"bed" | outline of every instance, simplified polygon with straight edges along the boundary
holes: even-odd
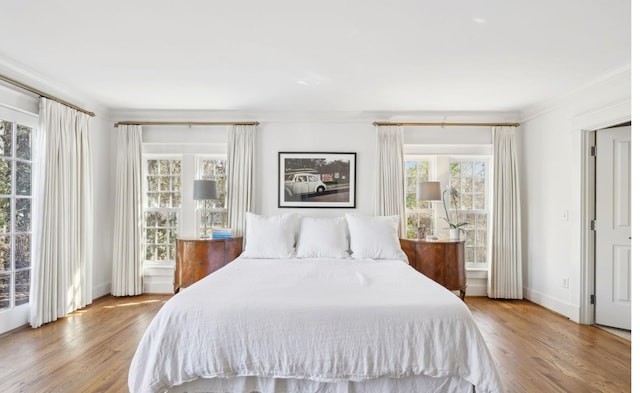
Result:
[[[148,327],[133,358],[129,374],[129,389],[134,393],[161,392],[298,392],[302,393],[417,392],[503,392],[495,365],[469,310],[458,297],[410,267],[397,243],[397,219],[390,217],[371,217],[352,215],[333,219],[282,217],[247,217],[247,244],[241,257],[172,297],[162,308]],[[395,234],[395,242],[388,237]]]

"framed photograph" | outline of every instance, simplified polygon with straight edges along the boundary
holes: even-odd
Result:
[[[356,153],[337,153],[329,152],[325,153],[305,152],[279,152],[278,188],[279,192],[278,207],[332,208],[356,208]]]

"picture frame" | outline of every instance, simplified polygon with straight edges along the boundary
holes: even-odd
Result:
[[[288,207],[295,208],[356,208],[356,152],[278,152],[278,208]]]

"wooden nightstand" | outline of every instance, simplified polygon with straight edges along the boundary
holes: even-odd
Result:
[[[175,280],[174,285],[174,291],[178,292],[180,288],[185,288],[224,266],[235,259],[242,253],[243,243],[243,237],[237,237],[228,239],[177,239]]]
[[[400,239],[401,247],[407,256],[409,260],[410,265],[423,274],[450,290],[459,290],[461,299],[464,300],[466,289],[466,276],[464,252],[464,241],[456,240],[445,240],[431,241]]]

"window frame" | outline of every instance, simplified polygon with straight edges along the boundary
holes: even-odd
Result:
[[[465,241],[465,264],[467,269],[487,270],[489,261],[491,257],[491,240],[492,232],[491,228],[492,222],[492,207],[493,197],[492,193],[493,177],[493,157],[489,155],[468,155],[452,154],[448,156],[447,171],[447,184],[451,184],[451,179],[449,173],[449,165],[452,160],[465,161],[472,161],[476,162],[481,161],[485,163],[485,172],[484,209],[455,209],[466,214],[472,214],[476,215],[476,221],[478,214],[486,214],[486,228],[487,234],[485,246],[486,250],[486,262],[467,262],[468,248],[478,248],[475,242],[471,245]],[[446,201],[447,206],[451,207],[449,199]],[[465,231],[464,238],[466,241],[468,235]],[[450,208],[449,213],[451,214],[454,210]],[[474,260],[476,254],[474,250]],[[450,194],[447,194],[448,199]]]
[[[467,270],[488,270],[488,262],[491,257],[492,198],[493,172],[493,158],[484,146],[477,147],[477,151],[473,152],[474,147],[462,147],[458,146],[457,149],[451,148],[452,152],[445,149],[424,149],[430,152],[422,154],[417,153],[405,154],[402,162],[413,161],[432,161],[434,170],[429,170],[429,181],[441,181],[441,193],[450,183],[450,161],[455,160],[485,161],[485,210],[487,217],[486,262],[467,262],[467,247],[478,247],[474,245],[465,245],[465,265]],[[449,193],[444,196],[448,200],[433,204],[433,216],[434,234],[441,239],[449,238],[448,226],[442,218],[445,214],[443,203],[447,203],[447,208],[450,208]],[[407,188],[405,175],[405,211],[407,218],[412,211],[406,208],[406,194]],[[409,232],[408,222],[404,221],[405,229]],[[472,210],[470,214],[479,214],[479,210]],[[466,239],[466,234],[462,234],[462,239]]]
[[[0,272],[0,276],[8,276],[9,282],[9,292],[8,307],[0,309],[0,313],[7,313],[11,311],[28,307],[32,293],[31,278],[33,271],[34,229],[33,223],[34,195],[34,173],[36,169],[36,153],[35,144],[37,129],[34,121],[29,121],[22,116],[15,117],[3,110],[0,113],[0,119],[11,124],[11,156],[2,156],[1,158],[10,162],[11,182],[9,194],[2,194],[3,198],[9,199],[10,231],[0,234],[4,237],[8,237],[10,250],[9,263],[9,268]],[[30,194],[17,194],[17,184],[18,163],[25,163],[30,165]],[[29,236],[29,258],[27,267],[16,267],[16,252],[17,236]],[[16,230],[17,200],[29,200],[30,217],[27,230]],[[30,129],[30,159],[18,157],[17,153],[18,141],[18,127],[25,127]],[[28,272],[29,278],[29,286],[26,299],[18,304],[16,297],[17,275],[24,272]]]
[[[225,161],[224,188],[224,207],[217,206],[204,208],[204,203],[201,201],[196,201],[196,233],[201,233],[202,213],[210,214],[222,213],[226,219],[222,226],[216,226],[215,222],[210,226],[213,228],[226,228],[228,224],[228,164],[226,154],[195,154],[196,168],[194,180],[218,180],[221,176],[205,176],[202,171],[203,165],[203,161],[211,160],[218,161]],[[218,189],[218,194],[221,192]]]
[[[143,177],[144,177],[143,186],[143,247],[144,253],[143,260],[145,265],[169,265],[173,266],[175,262],[175,244],[174,247],[174,258],[161,260],[153,259],[147,259],[147,244],[147,231],[148,227],[146,221],[146,214],[149,212],[165,212],[169,213],[176,212],[176,227],[153,227],[157,229],[162,228],[170,229],[175,228],[176,233],[175,238],[179,237],[181,230],[181,220],[180,218],[183,214],[184,186],[184,162],[183,155],[177,154],[145,153],[142,158],[144,170]],[[149,202],[148,195],[149,191],[148,186],[148,179],[149,175],[148,168],[148,160],[181,160],[181,173],[180,171],[181,185],[180,191],[181,197],[181,202],[180,207],[167,208],[165,207],[149,207]],[[167,234],[167,239],[171,239],[170,234]],[[169,249],[166,256],[171,256]],[[159,243],[152,243],[156,245]]]
[[[427,202],[419,203],[416,199],[416,209],[407,209],[407,191],[408,187],[407,182],[407,176],[405,171],[404,179],[405,214],[407,222],[404,223],[406,232],[408,238],[414,238],[409,235],[412,229],[409,227],[408,218],[410,214],[416,214],[418,217],[418,223],[422,221],[421,216],[426,217],[425,220],[430,219],[432,228],[427,229],[425,236],[429,236],[432,233],[437,235],[438,229],[437,222],[438,204],[433,202]],[[426,181],[436,181],[437,173],[437,169],[435,160],[435,156],[423,155],[415,155],[405,155],[403,159],[403,168],[406,172],[407,165],[406,162],[428,162]],[[417,191],[417,186],[420,181],[418,174],[416,174],[416,193]]]

